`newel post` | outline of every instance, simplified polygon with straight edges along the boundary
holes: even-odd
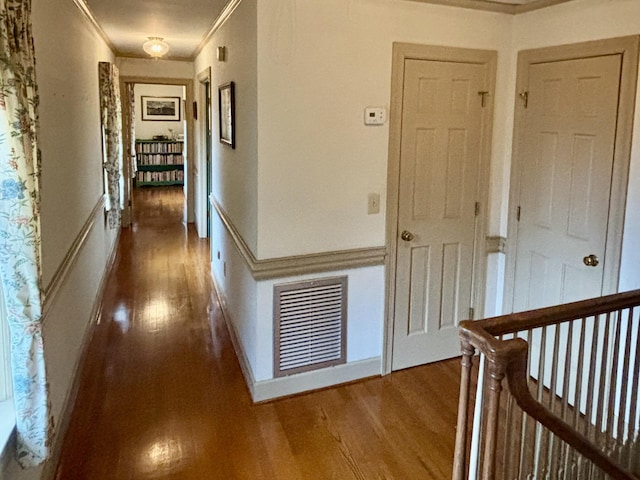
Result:
[[[473,363],[473,357],[475,353],[475,349],[469,342],[463,341],[462,344],[461,378],[456,440],[455,447],[453,475],[453,480],[467,480],[466,470],[467,444],[469,405],[469,394],[471,383],[471,375]]]

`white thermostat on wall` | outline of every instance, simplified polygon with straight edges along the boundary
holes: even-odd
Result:
[[[366,107],[365,110],[365,116],[364,121],[365,125],[382,125],[386,122],[387,116],[387,112],[385,107]]]

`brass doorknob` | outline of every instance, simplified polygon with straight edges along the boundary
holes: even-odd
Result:
[[[583,259],[583,263],[587,266],[591,267],[595,267],[598,266],[599,262],[599,258],[595,255],[594,254],[590,254],[590,255],[584,257]]]
[[[406,230],[404,230],[401,234],[401,239],[408,242],[413,240],[414,236],[412,233]]]

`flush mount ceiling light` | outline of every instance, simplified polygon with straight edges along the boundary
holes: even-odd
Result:
[[[148,37],[147,41],[143,43],[143,50],[152,57],[157,59],[163,56],[167,53],[169,49],[169,45],[160,37]]]

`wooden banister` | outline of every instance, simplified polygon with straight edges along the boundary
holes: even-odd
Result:
[[[459,324],[462,330],[468,329],[475,330],[480,328],[492,336],[497,336],[556,324],[563,322],[625,309],[640,305],[640,290],[626,292],[555,306],[484,319],[476,321],[464,321]]]
[[[595,427],[588,426],[588,430],[599,431],[604,422],[602,415],[606,415],[605,433],[623,438],[624,415],[627,410],[627,390],[622,390],[617,422],[614,422],[618,382],[625,382],[631,374],[638,375],[640,352],[635,350],[635,366],[630,365],[631,346],[634,333],[630,330],[634,324],[634,307],[640,306],[640,290],[573,303],[477,321],[460,322],[460,335],[463,347],[463,363],[453,480],[463,480],[468,477],[465,467],[469,426],[469,395],[474,349],[478,350],[486,359],[488,368],[486,381],[488,400],[484,412],[486,416],[482,436],[483,452],[480,473],[483,480],[496,478],[496,452],[502,378],[506,378],[508,392],[520,409],[613,479],[620,480],[640,480],[638,476],[617,462],[605,451],[577,429],[578,420],[588,424],[592,422],[592,405],[599,405]],[[576,335],[578,347],[575,355],[578,372],[571,406],[569,398],[569,374],[563,372],[558,390],[564,395],[564,399],[556,398],[556,379],[552,374],[547,394],[543,379],[537,382],[538,398],[534,398],[530,389],[531,383],[529,343],[516,335],[527,332],[530,340],[534,329],[555,326],[553,357],[557,362],[560,325],[569,322],[567,326],[568,343],[563,361],[571,364],[574,321],[579,322],[580,335]],[[582,368],[587,363],[589,373],[587,390],[593,389],[596,370],[593,366],[596,352],[606,358],[612,357],[610,367],[614,373],[605,371],[604,363],[599,368],[598,399],[587,399],[586,414],[581,414],[583,387]],[[597,346],[589,346],[590,358],[584,359],[586,318],[594,318],[593,332],[603,331],[601,350],[597,352]],[[540,401],[545,394],[551,404],[562,402],[562,416],[570,415],[573,427]],[[635,428],[635,409],[638,396],[637,378],[630,389],[631,428]],[[610,373],[608,398],[602,397],[604,379]],[[545,344],[539,355],[541,360],[537,375],[543,376]],[[618,326],[610,327],[612,313],[617,312]],[[552,458],[553,464],[544,468],[559,469],[557,459]],[[626,322],[625,336],[621,337],[621,322]],[[515,337],[505,340],[500,337],[511,333]],[[636,345],[640,345],[640,332],[636,332]],[[598,324],[600,315],[606,315],[606,321]],[[622,381],[618,377],[618,368],[622,371]],[[613,327],[614,337],[608,334]],[[616,342],[609,351],[610,342]],[[624,349],[620,348],[622,338]]]

